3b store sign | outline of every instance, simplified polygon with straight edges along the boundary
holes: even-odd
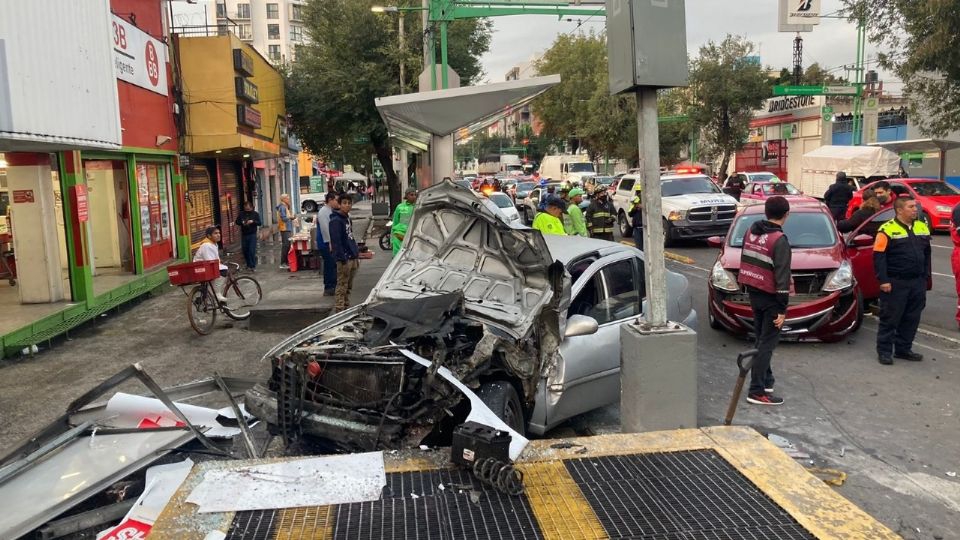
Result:
[[[168,95],[166,62],[167,64],[167,49],[166,45],[114,14],[111,26],[111,39],[114,52],[114,61],[116,78],[162,95]]]

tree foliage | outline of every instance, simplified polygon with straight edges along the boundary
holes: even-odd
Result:
[[[294,132],[307,150],[326,159],[340,161],[342,155],[353,156],[355,169],[365,167],[369,153],[375,153],[387,176],[391,202],[396,205],[400,199],[400,188],[393,166],[391,149],[386,129],[375,106],[375,98],[400,94],[399,67],[402,61],[406,68],[406,92],[416,91],[417,76],[423,69],[420,21],[408,16],[405,20],[405,51],[399,48],[397,16],[370,12],[372,5],[383,3],[376,0],[314,0],[305,5],[304,20],[309,42],[298,49],[296,62],[289,66],[286,75],[287,112],[292,116]],[[449,26],[448,55],[450,66],[461,76],[461,85],[468,85],[483,75],[479,58],[490,47],[490,22],[480,19],[455,21]],[[402,6],[421,5],[417,0],[403,0],[392,4]],[[358,137],[370,140],[365,146],[354,144]]]
[[[722,155],[719,171],[725,171],[731,155],[745,144],[753,111],[761,106],[764,100],[770,96],[769,82],[761,66],[746,59],[753,51],[753,45],[742,37],[729,35],[720,43],[709,42],[700,49],[698,57],[691,62],[688,114],[699,129],[706,144]]]
[[[912,119],[927,136],[942,136],[960,126],[960,0],[891,0],[880,2],[865,2],[861,0],[845,0],[847,14],[853,22],[862,17],[867,21],[870,40],[892,52],[880,53],[880,65],[892,71],[904,84],[904,93],[909,96]]]
[[[848,81],[843,77],[831,73],[815,62],[809,65],[802,74],[800,84],[805,85],[844,84]],[[787,68],[782,68],[778,77],[771,79],[771,86],[776,85],[790,85],[794,84],[793,74],[791,70]]]

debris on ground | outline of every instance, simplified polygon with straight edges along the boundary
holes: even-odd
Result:
[[[814,467],[808,467],[807,470],[809,472],[826,483],[835,486],[842,486],[847,478],[847,473],[834,469]]]

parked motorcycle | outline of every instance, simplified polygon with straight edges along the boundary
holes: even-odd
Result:
[[[385,226],[387,230],[379,237],[379,245],[382,250],[392,250],[391,241],[391,235],[392,221],[388,221]]]

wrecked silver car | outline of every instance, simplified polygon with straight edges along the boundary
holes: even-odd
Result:
[[[363,304],[327,318],[280,343],[264,357],[273,366],[270,380],[246,392],[246,410],[278,427],[289,440],[304,432],[346,450],[407,447],[443,439],[465,418],[469,405],[464,395],[436,372],[445,366],[515,431],[541,434],[564,419],[619,400],[619,326],[641,316],[644,303],[643,253],[633,248],[605,241],[567,237],[545,238],[537,231],[509,223],[493,204],[452,183],[445,182],[422,191],[404,245]],[[669,318],[695,325],[696,316],[684,276],[668,273]],[[428,367],[412,361],[400,352],[406,349],[431,361]]]

